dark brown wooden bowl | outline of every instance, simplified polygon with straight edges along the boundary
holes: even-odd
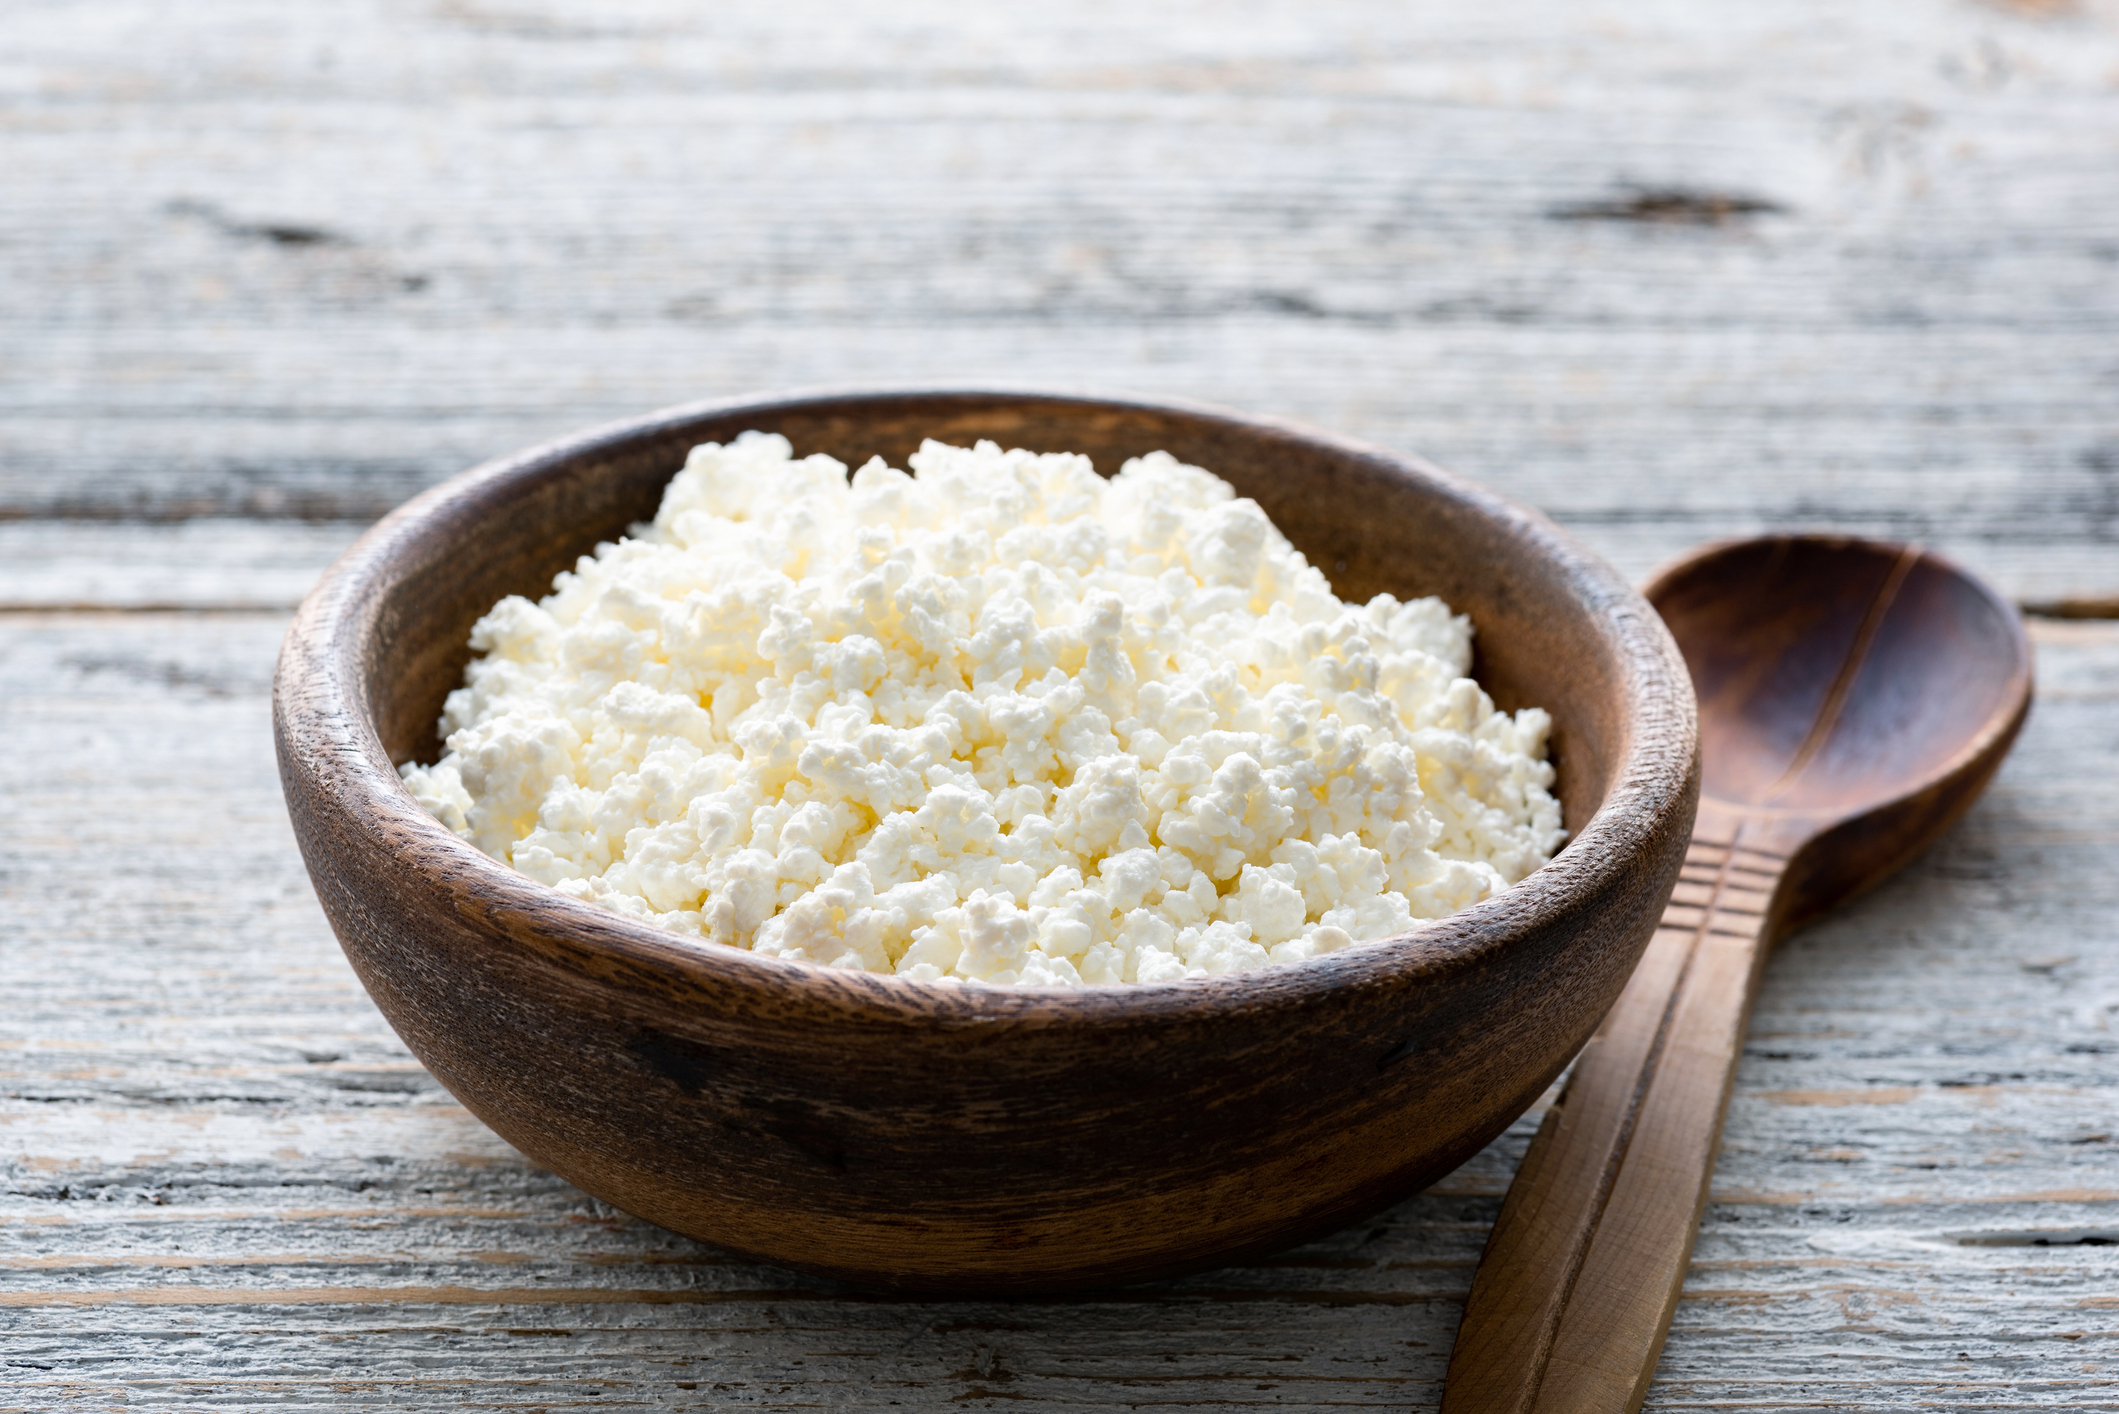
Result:
[[[1655,927],[1686,847],[1699,787],[1694,702],[1684,663],[1655,613],[1616,573],[1536,514],[1416,460],[1296,426],[1199,407],[1009,392],[826,392],[688,406],[600,429],[482,466],[407,503],[349,549],[300,608],[280,657],[273,701],[280,768],[295,831],[323,906],[363,983],[411,1049],[468,1108],[531,1158],[626,1211],[703,1240],[793,1267],[882,1286],[963,1293],[1079,1288],[1174,1274],[1299,1242],[1402,1198],[1460,1164],[1531,1104],[1599,1023]],[[1105,471],[1154,448],[1214,470],[1257,501],[1346,597],[1439,594],[1476,625],[1478,675],[1500,705],[1549,708],[1569,844],[1552,863],[1494,899],[1401,936],[1281,969],[1170,984],[1064,990],[951,986],[813,967],[669,935],[544,888],[461,842],[411,800],[393,766],[434,756],[441,700],[462,679],[471,623],[504,594],[540,595],[575,558],[651,514],[690,446],[757,427],[856,465],[878,452],[900,465],[923,437],[1085,452]]]

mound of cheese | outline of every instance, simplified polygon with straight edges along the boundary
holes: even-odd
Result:
[[[755,433],[694,449],[651,524],[579,561],[540,603],[510,596],[477,623],[466,683],[446,701],[442,760],[401,770],[418,802],[484,852],[561,891],[677,932],[772,955],[922,978],[1037,985],[1155,982],[1289,963],[1410,928],[1480,900],[1546,862],[1563,838],[1541,710],[1501,714],[1467,674],[1471,626],[1436,599],[1345,604],[1256,506],[1209,473],[1157,452],[1103,480],[1083,456],[927,444],[910,459],[916,477],[873,460],[853,474],[822,455],[796,461],[785,438]]]

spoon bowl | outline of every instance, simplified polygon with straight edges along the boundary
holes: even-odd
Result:
[[[1699,701],[1703,789],[1687,861],[1655,937],[1621,997],[1585,1050],[1517,1172],[1475,1279],[1446,1384],[1443,1414],[1598,1414],[1639,1409],[1656,1366],[1697,1232],[1753,994],[1771,941],[1788,929],[1890,876],[1965,812],[1996,771],[2029,711],[2032,654],[2017,611],[1979,580],[1920,548],[1840,537],[1779,536],[1709,545],[1658,573],[1644,591],[1678,641]]]
[[[1701,712],[1703,807],[1783,816],[1782,834],[1797,820],[1839,827],[1809,830],[1783,901],[1785,926],[1812,917],[1893,873],[1963,814],[1990,779],[2027,714],[2031,695],[2031,651],[2018,613],[1989,587],[1941,558],[1916,548],[1850,538],[1779,536],[1709,545],[1658,573],[1644,591],[1673,632],[1692,676]]]

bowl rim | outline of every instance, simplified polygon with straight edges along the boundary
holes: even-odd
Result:
[[[330,566],[296,611],[276,665],[272,707],[284,787],[292,806],[298,790],[433,888],[456,896],[460,917],[485,919],[573,972],[609,975],[611,962],[657,975],[681,990],[737,988],[875,1024],[1052,1026],[1119,1025],[1314,1005],[1369,988],[1390,988],[1481,967],[1516,940],[1559,923],[1587,901],[1614,895],[1643,849],[1677,823],[1687,827],[1699,773],[1695,702],[1684,661],[1657,613],[1616,570],[1541,513],[1418,457],[1282,418],[1248,414],[1202,402],[1105,392],[982,383],[828,385],[687,402],[586,428],[483,462],[411,498],[368,529]],[[1484,901],[1409,930],[1289,965],[1166,982],[1050,986],[921,980],[774,957],[667,931],[551,889],[478,850],[416,804],[381,742],[361,665],[403,558],[449,518],[592,456],[611,456],[695,422],[828,409],[833,404],[921,403],[941,399],[1039,404],[1097,412],[1171,414],[1269,440],[1296,441],[1413,478],[1492,521],[1556,564],[1591,622],[1601,625],[1626,707],[1604,798],[1555,859]]]

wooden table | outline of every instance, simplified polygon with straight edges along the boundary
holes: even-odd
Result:
[[[995,1304],[879,1300],[731,1258],[634,1221],[529,1165],[454,1104],[396,1042],[337,953],[290,841],[268,746],[267,678],[289,607],[367,519],[463,465],[567,428],[681,399],[799,383],[995,379],[1194,396],[1413,447],[1541,506],[1632,573],[1704,537],[1808,525],[1921,539],[1959,557],[2034,609],[2040,698],[2017,753],[1977,812],[1897,883],[1789,942],[1772,963],[1743,1062],[1708,1217],[1651,1409],[2119,1408],[2119,294],[2119,33],[2106,0],[1649,5],[1273,3],[968,7],[927,0],[750,4],[464,0],[149,7],[88,0],[11,6],[0,28],[0,1174],[0,1408],[1434,1407],[1468,1277],[1535,1114],[1436,1189],[1273,1261],[1089,1300]]]

